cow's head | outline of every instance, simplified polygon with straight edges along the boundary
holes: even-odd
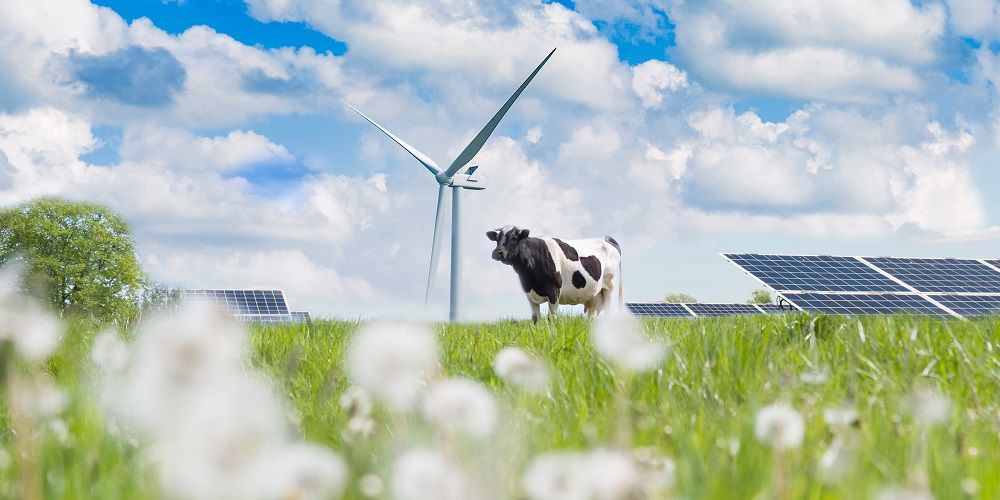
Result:
[[[507,265],[519,256],[519,243],[529,236],[530,230],[519,228],[515,226],[504,226],[506,227],[496,229],[487,232],[488,239],[497,243],[496,247],[492,253],[492,258]]]

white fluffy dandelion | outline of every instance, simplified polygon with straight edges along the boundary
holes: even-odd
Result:
[[[911,400],[911,406],[914,416],[922,423],[926,425],[933,425],[946,422],[951,417],[951,401],[944,395],[935,389],[927,388],[920,388],[913,393]]]
[[[517,347],[508,347],[501,350],[494,359],[493,368],[498,377],[507,382],[521,387],[529,391],[538,392],[544,391],[548,384],[549,378],[548,370],[543,360]]]
[[[665,342],[651,339],[645,332],[641,323],[631,316],[627,315],[609,315],[602,316],[594,323],[591,333],[593,343],[597,351],[606,359],[623,368],[634,371],[646,371],[658,365],[667,351],[667,346]]]
[[[434,384],[426,395],[423,406],[425,417],[441,431],[451,434],[459,434],[479,438],[489,435],[495,426],[497,418],[496,404],[490,392],[480,384],[467,379],[449,379]]]
[[[817,464],[818,474],[821,480],[830,483],[836,483],[846,477],[853,465],[853,459],[854,453],[852,448],[842,435],[836,435],[828,447],[821,456]]]
[[[588,476],[590,480],[592,491],[592,497],[601,500],[626,500],[645,497],[647,492],[647,480],[631,455],[618,450],[599,448],[590,452],[587,458]]]
[[[529,463],[522,480],[522,485],[527,496],[533,500],[574,500],[592,498],[592,490],[589,475],[588,462],[585,455],[579,453],[565,452],[552,452],[537,456]]]
[[[249,477],[248,482],[254,486],[253,498],[266,499],[276,498],[310,500],[320,500],[340,497],[344,489],[348,475],[348,470],[343,458],[323,447],[306,443],[293,443],[261,458]]]
[[[397,458],[393,465],[392,472],[391,495],[396,500],[464,500],[468,498],[466,485],[460,468],[441,453],[430,449],[414,449],[406,452]]]
[[[783,403],[777,403],[760,408],[756,416],[755,427],[755,435],[760,441],[777,449],[788,449],[798,447],[802,442],[804,434],[804,422],[802,416],[793,408]]]
[[[108,329],[96,336],[93,342],[90,352],[90,358],[101,370],[107,373],[115,373],[120,371],[124,368],[128,361],[128,350],[127,346],[120,338],[117,332],[113,329]]]
[[[434,332],[426,327],[376,323],[366,326],[356,332],[348,349],[347,357],[351,378],[358,385],[368,390],[395,411],[409,411],[413,409],[426,383],[438,372],[438,350]]]
[[[823,415],[825,423],[835,432],[839,432],[859,424],[859,416],[857,410],[852,407],[846,406],[841,407],[833,407],[824,409]]]

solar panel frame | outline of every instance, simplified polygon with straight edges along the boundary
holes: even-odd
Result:
[[[760,309],[751,304],[739,303],[691,303],[686,305],[693,313],[700,317],[714,317],[740,315],[759,314],[763,314]]]
[[[785,292],[781,295],[789,302],[806,311],[815,311],[833,314],[907,314],[938,316],[951,316],[948,312],[921,295],[910,293],[892,293],[886,294],[864,293]]]
[[[626,307],[633,315],[640,316],[671,317],[694,317],[682,304],[659,302],[638,302],[636,303],[626,303]]]
[[[936,258],[865,257],[863,259],[915,290],[924,293],[970,293],[979,294],[1000,293],[1000,272],[977,260],[971,259]]]
[[[861,292],[884,293],[909,291],[906,287],[896,282],[854,257],[794,255],[752,254],[728,253],[723,256],[768,287],[780,292]]]
[[[1000,295],[935,295],[934,299],[964,317],[970,317],[1000,315]]]

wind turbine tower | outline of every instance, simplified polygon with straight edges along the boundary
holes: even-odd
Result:
[[[475,156],[481,149],[511,106],[554,53],[554,48],[515,91],[483,128],[446,169],[442,169],[435,161],[401,139],[350,104],[343,102],[381,131],[409,153],[432,174],[439,185],[436,208],[429,269],[425,293],[425,305],[428,300],[433,280],[437,270],[441,236],[443,231],[442,218],[444,207],[445,189],[451,189],[452,202],[451,207],[451,255],[449,320],[453,322],[459,319],[461,292],[461,267],[460,263],[461,249],[461,206],[462,190],[482,190],[486,188],[486,178],[474,176],[479,166],[472,166],[459,173]]]

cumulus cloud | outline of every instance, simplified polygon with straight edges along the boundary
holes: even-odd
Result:
[[[763,2],[676,3],[667,9],[677,24],[677,48],[681,57],[698,76],[733,89],[770,93],[801,98],[846,102],[872,102],[893,93],[910,93],[920,90],[919,68],[935,60],[935,48],[944,32],[945,13],[939,4],[916,7],[907,0],[894,0],[885,2],[847,1],[788,2],[770,0]]]
[[[196,135],[184,129],[148,126],[131,127],[125,131],[119,153],[123,160],[130,162],[155,164],[175,169],[210,171],[226,171],[259,164],[285,164],[295,161],[295,157],[285,148],[252,131],[234,130],[223,136],[204,137]]]
[[[950,15],[951,24],[959,34],[990,40],[996,40],[1000,34],[1000,4],[995,0],[947,0],[947,5]]]
[[[663,101],[662,90],[675,91],[688,85],[686,73],[666,62],[657,60],[648,60],[632,68],[633,73],[632,88],[641,99],[644,106],[648,108],[658,107]]]

